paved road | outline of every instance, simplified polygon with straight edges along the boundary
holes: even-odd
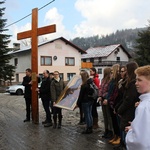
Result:
[[[83,130],[83,126],[78,126],[77,124],[79,120],[79,115],[78,110],[74,111],[71,111],[63,110],[63,124],[61,129],[53,129],[52,127],[44,128],[42,124],[41,123],[44,119],[45,114],[40,100],[39,101],[39,124],[33,124],[32,122],[24,123],[23,124],[23,119],[25,119],[25,105],[23,96],[18,96],[0,93],[0,150],[111,150],[112,148],[107,142],[100,138],[102,133],[103,127],[103,123],[99,121],[100,127],[100,129],[89,135],[82,135],[81,132]]]

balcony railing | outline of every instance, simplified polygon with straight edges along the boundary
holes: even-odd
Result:
[[[81,64],[81,68],[92,68],[93,67],[93,63],[89,62],[82,62]]]
[[[121,66],[124,65],[125,65],[129,62],[127,61],[104,61],[102,62],[94,62],[93,65],[94,67],[103,66],[113,66],[115,64],[120,64]]]

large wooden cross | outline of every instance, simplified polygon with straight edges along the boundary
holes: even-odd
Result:
[[[56,32],[56,27],[55,23],[54,25],[47,26],[40,28],[38,28],[38,9],[36,8],[35,7],[32,11],[32,25],[31,30],[23,32],[17,34],[17,39],[19,40],[27,38],[31,38],[32,47],[31,50],[31,59],[32,77],[32,119],[33,123],[39,123],[39,114],[38,97],[38,93],[36,91],[37,86],[38,88],[38,83],[36,75],[38,74],[38,36],[45,34]]]

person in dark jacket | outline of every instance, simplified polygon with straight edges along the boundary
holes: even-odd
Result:
[[[50,72],[49,75],[49,77],[52,83],[52,80],[54,80],[54,77],[53,72]],[[51,100],[50,103],[50,110],[51,114],[53,114],[53,110],[52,107],[53,109],[53,104]]]
[[[29,68],[27,69],[26,70],[26,75],[27,76],[23,77],[23,80],[22,85],[25,86],[25,90],[24,95],[26,106],[26,120],[25,118],[24,122],[29,122],[30,121],[30,117],[31,105],[31,95],[32,97],[31,92],[31,87],[32,83],[31,78],[31,74],[32,72],[30,68]]]
[[[50,89],[51,93],[51,98],[53,105],[53,119],[54,123],[53,127],[55,130],[56,126],[59,130],[61,128],[62,120],[62,109],[54,106],[56,102],[58,99],[58,98],[65,87],[64,81],[60,78],[59,73],[58,71],[54,71],[54,79],[52,80]],[[58,122],[57,124],[57,120],[58,118]]]
[[[93,80],[94,79],[89,78],[89,73],[86,71],[84,69],[81,73],[82,83],[79,95],[77,102],[77,104],[75,108],[79,106],[82,106],[82,109],[84,114],[86,126],[86,130],[85,130],[81,133],[85,134],[89,134],[93,132],[92,127],[93,129],[93,122],[92,111],[92,107],[94,100],[93,98],[88,96],[89,95],[93,94],[91,93],[90,92],[90,85],[88,84],[94,83]]]
[[[97,100],[98,96],[94,101],[92,108],[92,112],[93,122],[93,129],[95,129],[99,128],[98,122],[98,118],[97,105]],[[100,87],[100,83],[99,76],[97,73],[97,70],[94,68],[90,68],[90,74],[93,78],[93,81],[99,90]]]
[[[41,85],[41,87],[39,89],[40,98],[41,98],[43,106],[44,109],[46,114],[46,118],[45,121],[42,122],[43,125],[44,123],[44,127],[47,127],[52,126],[52,122],[50,110],[49,106],[51,98],[50,93],[50,87],[51,81],[49,77],[49,71],[47,70],[46,69],[43,73],[44,78],[43,79]]]
[[[115,101],[114,106],[115,110],[114,108],[114,113],[117,115],[118,122],[118,126],[120,127],[120,116],[118,116],[118,114],[116,114],[116,112],[118,108],[121,104],[123,100],[123,95],[125,90],[125,86],[127,81],[127,70],[126,66],[121,66],[120,68],[120,72],[121,78],[118,83],[118,95]],[[120,144],[113,147],[114,150],[121,150],[125,148],[124,141],[123,142],[124,138],[123,139],[124,135],[123,137],[124,133],[124,131],[123,133],[121,129],[120,131]]]
[[[129,121],[130,122],[133,121],[133,120],[135,116],[135,104],[138,100],[139,102],[139,93],[137,92],[135,83],[136,81],[136,76],[134,72],[136,68],[137,69],[138,68],[138,64],[135,62],[131,62],[126,65],[127,69],[127,80],[124,91],[122,102],[116,111],[120,117],[120,127],[122,131],[122,140],[124,143],[125,146],[125,138],[126,136],[125,127],[130,125]]]

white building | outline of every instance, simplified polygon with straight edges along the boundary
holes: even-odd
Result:
[[[112,66],[112,65],[117,63],[121,65],[124,65],[128,63],[131,58],[130,54],[124,49],[122,45],[118,44],[114,44],[116,45],[100,46],[102,47],[89,48],[86,52],[88,53],[86,54],[82,54],[82,62],[92,62],[93,64],[93,68],[94,66],[97,70],[99,75],[100,75],[100,79],[104,78],[103,77],[103,69],[108,66]]]
[[[80,73],[81,63],[81,54],[85,54],[86,52],[64,38],[62,37],[55,39],[38,45],[38,74],[42,74],[45,69],[49,70],[50,72],[59,71],[61,76],[64,80],[65,81],[70,80],[70,79],[73,75],[78,74]],[[31,68],[31,47],[26,47],[21,49],[8,53],[14,57],[10,60],[10,64],[16,66],[15,77],[14,83],[15,82],[22,82],[23,76],[25,76],[25,71],[27,68]]]

